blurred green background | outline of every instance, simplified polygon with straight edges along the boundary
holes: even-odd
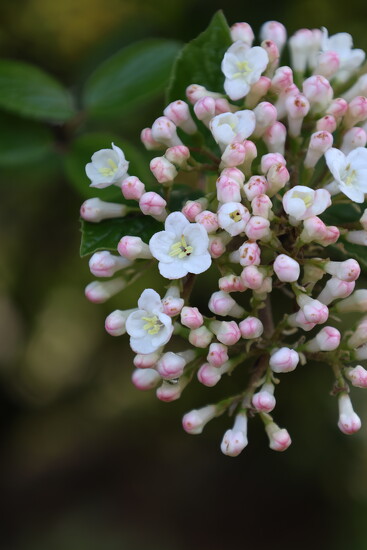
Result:
[[[148,277],[134,285],[134,291],[98,307],[85,301],[83,287],[91,280],[86,259],[79,260],[79,207],[87,192],[88,179],[80,180],[91,144],[74,146],[71,139],[90,132],[117,136],[123,142],[138,146],[140,129],[151,124],[163,109],[163,94],[156,94],[141,105],[111,116],[105,114],[50,127],[54,145],[47,153],[36,148],[40,125],[0,109],[0,244],[2,255],[0,288],[1,466],[0,514],[1,518],[0,548],[20,550],[220,549],[230,548],[367,549],[367,427],[351,439],[341,434],[336,427],[336,401],[329,396],[331,375],[323,364],[301,368],[281,383],[276,418],[290,430],[294,443],[284,455],[270,452],[259,422],[250,423],[250,445],[237,460],[222,456],[218,446],[229,419],[214,421],[198,439],[182,432],[180,421],[183,412],[211,401],[213,390],[194,385],[177,403],[159,403],[152,393],[141,393],[131,385],[132,355],[124,338],[114,339],[103,332],[104,317],[114,308],[131,307],[146,284],[158,287],[158,281]],[[149,37],[186,42],[205,29],[215,11],[223,7],[229,23],[248,21],[257,32],[263,20],[282,20],[291,34],[296,28],[326,26],[330,32],[351,32],[356,46],[367,50],[367,4],[352,0],[341,10],[330,0],[248,3],[208,1],[128,0],[2,0],[0,7],[0,57],[28,62],[49,72],[79,97],[86,78],[107,58],[130,43]],[[367,426],[367,406],[362,390],[353,393],[358,412]],[[65,153],[76,153],[65,167]]]

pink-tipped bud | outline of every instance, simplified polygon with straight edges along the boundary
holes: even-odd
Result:
[[[259,216],[263,218],[267,218],[268,219],[272,217],[271,212],[273,205],[271,200],[266,194],[262,194],[255,197],[251,202],[252,212],[254,216]]]
[[[241,168],[242,168],[247,178],[251,175],[251,168],[253,160],[257,157],[257,150],[256,146],[253,142],[249,140],[246,140],[242,143],[245,147],[245,160]]]
[[[243,189],[247,199],[251,202],[256,196],[264,194],[268,190],[269,186],[265,176],[261,176],[253,175],[244,186]]]
[[[185,431],[190,434],[201,434],[206,424],[217,415],[217,410],[216,406],[212,405],[207,406],[197,410],[193,410],[185,414],[182,421],[182,424]]]
[[[277,69],[272,79],[271,84],[271,90],[277,94],[284,92],[287,88],[293,84],[293,72],[291,68],[287,66],[282,66]]]
[[[190,103],[193,105],[200,99],[206,96],[209,96],[215,98],[221,98],[222,94],[214,92],[209,91],[203,86],[196,84],[192,84],[186,88],[186,96]]]
[[[345,299],[337,303],[335,307],[337,312],[341,313],[357,311],[362,312],[367,312],[367,289],[360,289],[355,291],[352,295]]]
[[[268,54],[269,61],[267,71],[267,75],[272,75],[279,64],[279,60],[280,54],[277,44],[273,41],[269,39],[262,41],[261,46]]]
[[[152,132],[151,128],[146,128],[141,131],[141,133],[140,137],[143,144],[147,150],[160,150],[164,149],[164,146],[153,138]]]
[[[352,404],[349,395],[345,393],[341,393],[338,399],[339,415],[338,426],[341,431],[346,435],[350,435],[356,432],[360,429],[361,425],[361,421],[357,414],[354,412]]]
[[[248,23],[244,22],[238,22],[231,26],[230,30],[232,42],[241,41],[251,47],[254,39],[254,35],[253,31],[251,27]]]
[[[133,361],[135,366],[139,369],[149,369],[155,366],[160,357],[160,352],[152,352],[154,353],[146,354],[136,354]]]
[[[258,240],[262,240],[266,241],[270,239],[271,237],[270,223],[269,220],[260,216],[252,216],[247,224],[245,228],[245,232],[248,238],[254,241]]]
[[[173,164],[178,167],[185,166],[186,162],[190,156],[189,148],[183,145],[178,146],[171,147],[166,150],[165,155],[166,159]]]
[[[219,227],[218,218],[217,214],[214,213],[208,210],[205,210],[199,214],[195,217],[195,221],[200,224],[204,227],[208,234],[216,232]]]
[[[337,52],[333,51],[326,51],[320,53],[317,60],[317,64],[313,74],[320,75],[328,79],[335,75],[338,70],[340,66],[340,58]]]
[[[326,229],[326,234],[323,239],[320,239],[319,243],[323,246],[328,246],[337,242],[340,236],[340,230],[335,226],[327,226]]]
[[[190,200],[186,202],[182,209],[182,212],[185,216],[190,222],[194,222],[195,221],[197,216],[204,210],[207,205],[207,201],[204,197],[203,199],[200,199],[193,201]]]
[[[290,178],[290,175],[287,168],[283,164],[279,163],[280,164],[272,165],[267,174],[267,178],[269,185],[269,189],[267,193],[270,197],[274,196],[275,194],[287,184]]]
[[[259,318],[254,317],[250,316],[240,322],[239,326],[241,333],[242,338],[247,339],[253,339],[258,338],[262,335],[264,328],[262,323]]]
[[[166,296],[162,299],[163,311],[164,313],[171,317],[178,315],[181,311],[184,305],[184,301],[182,298],[175,296]]]
[[[194,110],[196,117],[200,120],[207,126],[209,126],[209,123],[216,114],[216,100],[212,97],[207,96],[201,98],[196,102],[194,106]]]
[[[349,338],[348,343],[348,347],[352,349],[358,347],[367,343],[367,318],[363,318],[358,324],[351,337]]]
[[[141,210],[144,215],[150,215],[155,218],[161,220],[165,219],[166,215],[165,207],[167,203],[158,193],[151,191],[143,194],[139,202],[139,206]]]
[[[286,42],[287,38],[287,33],[286,29],[283,24],[277,21],[268,21],[261,26],[260,33],[260,40],[270,40],[274,42],[277,46],[280,52],[282,50]]]
[[[247,288],[244,283],[241,277],[231,274],[220,278],[218,282],[219,287],[221,291],[228,293],[233,292],[244,292]]]
[[[265,76],[261,76],[259,80],[252,85],[250,90],[245,99],[245,106],[249,109],[253,109],[264,96],[266,95],[270,88],[271,84],[271,79]]]
[[[223,437],[221,444],[221,449],[222,453],[228,456],[233,457],[237,457],[248,444],[247,431],[247,415],[245,410],[236,415],[235,422],[232,429],[226,431]]]
[[[87,285],[85,289],[85,295],[89,301],[97,304],[106,302],[109,299],[125,288],[126,284],[125,280],[121,278],[111,280],[102,282],[98,281],[94,281]]]
[[[222,163],[220,164],[224,167],[235,167],[243,164],[244,160],[245,160],[246,148],[242,143],[230,143],[225,149],[221,157]]]
[[[321,219],[316,216],[313,216],[303,221],[304,226],[303,230],[300,236],[301,241],[305,243],[309,243],[314,241],[318,242],[323,241],[326,237],[327,233],[327,229],[324,223]]]
[[[141,259],[148,259],[152,258],[152,256],[148,244],[144,243],[140,237],[130,236],[124,236],[119,242],[117,247],[118,251],[121,256],[130,260]]]
[[[367,96],[367,78],[366,74],[364,74],[359,77],[354,85],[348,90],[343,94],[343,98],[347,101],[350,101],[357,96]]]
[[[319,131],[311,135],[310,141],[306,156],[304,163],[306,168],[313,168],[326,151],[332,147],[333,143],[333,138],[332,134],[326,131]]]
[[[125,327],[127,318],[135,309],[128,310],[116,310],[111,313],[107,317],[105,321],[105,330],[112,336],[120,336],[126,333]]]
[[[238,251],[239,255],[239,262],[242,266],[259,265],[261,261],[261,250],[259,246],[256,242],[249,241],[245,241],[241,246]]]
[[[209,347],[209,351],[207,356],[207,360],[212,366],[217,368],[222,366],[228,359],[228,347],[220,343],[212,343]]]
[[[185,306],[181,311],[181,324],[191,329],[196,329],[202,326],[204,321],[202,316],[198,309],[199,308]]]
[[[246,287],[247,287],[253,290],[257,290],[262,286],[265,276],[264,272],[255,265],[248,265],[242,270],[241,277]]]
[[[360,365],[357,366],[353,368],[349,368],[345,369],[345,373],[346,377],[350,380],[353,386],[361,388],[367,388],[367,370],[365,369]]]
[[[125,268],[131,265],[131,261],[125,258],[120,257],[112,254],[108,251],[101,251],[94,254],[89,261],[89,267],[92,274],[98,277],[109,277],[113,276],[116,272]]]
[[[363,96],[358,96],[350,101],[347,111],[344,118],[344,127],[350,128],[355,125],[366,120],[367,118],[367,98]]]
[[[156,387],[161,379],[160,375],[153,369],[148,368],[144,369],[137,369],[133,372],[132,379],[134,386],[138,389],[143,391],[147,391]]]
[[[176,126],[181,128],[185,133],[190,134],[195,134],[197,130],[196,125],[191,116],[188,104],[180,99],[169,104],[164,110],[164,115],[170,119]]]
[[[282,255],[278,255],[274,262],[273,267],[276,274],[280,281],[285,282],[293,282],[297,281],[300,275],[300,268],[299,263],[288,256],[284,254],[280,254]]]
[[[171,402],[177,400],[181,397],[182,392],[188,383],[189,381],[187,378],[183,377],[174,383],[164,380],[162,384],[156,391],[156,395],[159,400],[165,402]]]
[[[208,347],[213,337],[213,333],[204,326],[199,327],[191,330],[189,336],[189,341],[194,347],[203,348]]]
[[[270,293],[272,290],[272,277],[268,276],[270,277],[265,277],[263,282],[260,288],[256,289],[253,290],[254,298],[258,300],[259,301],[264,301],[266,298],[266,294]]]
[[[301,309],[305,317],[309,322],[317,324],[321,324],[325,323],[328,318],[329,314],[328,308],[325,304],[318,300],[315,300],[306,294],[302,293],[297,296],[296,300]]]
[[[240,184],[235,180],[222,175],[218,179],[216,183],[217,195],[218,201],[222,203],[231,202],[241,202]]]
[[[307,332],[313,329],[316,325],[317,324],[312,322],[308,320],[307,320],[302,309],[300,309],[297,313],[289,315],[287,320],[289,325],[292,327],[297,327],[301,328],[305,331]]]
[[[367,140],[367,135],[366,131],[362,128],[358,127],[353,127],[344,134],[342,141],[341,147],[341,151],[346,155],[347,155],[354,149],[358,147],[365,147]]]
[[[269,413],[275,408],[276,402],[274,395],[274,385],[270,383],[265,383],[260,391],[254,394],[252,400],[252,404],[255,409],[259,412]]]
[[[199,382],[208,387],[213,387],[220,381],[222,374],[220,368],[215,367],[208,363],[204,363],[199,369],[197,375]]]
[[[276,107],[272,104],[268,102],[262,102],[257,105],[253,111],[255,115],[256,119],[256,126],[253,135],[257,138],[262,136],[267,128],[275,123],[277,119],[277,112]]]
[[[308,99],[305,95],[299,94],[288,96],[285,102],[285,106],[288,117],[288,124],[289,134],[293,137],[298,137],[301,131],[303,120],[308,113],[310,109],[310,105]]]
[[[285,126],[281,122],[277,121],[266,129],[262,137],[270,153],[279,153],[284,156],[285,148],[285,143],[287,135],[287,130]]]
[[[186,362],[184,358],[177,354],[172,352],[166,352],[162,356],[157,363],[156,368],[161,377],[165,379],[174,379],[178,378],[182,375]]]
[[[155,120],[152,126],[152,136],[154,140],[168,147],[179,145],[183,145],[182,142],[177,135],[176,126],[168,117],[162,116]]]
[[[274,373],[284,373],[293,371],[297,366],[299,362],[299,357],[298,353],[294,350],[286,347],[282,347],[274,352],[271,356],[269,362],[270,367]]]
[[[225,322],[227,321],[218,322],[220,321],[213,321],[210,325],[211,330],[213,331],[219,341],[220,342],[228,346],[235,345],[241,337],[241,333],[239,327],[235,321]]]
[[[348,242],[364,246],[367,246],[367,231],[365,230],[357,230],[355,231],[349,231],[345,234],[345,238]]]
[[[335,98],[330,104],[327,108],[326,110],[326,114],[334,116],[334,117],[338,123],[348,110],[348,104],[346,100],[342,98]]]
[[[335,131],[337,127],[337,123],[335,117],[331,115],[325,115],[325,116],[319,119],[316,124],[316,130],[319,131],[325,131],[331,133]]]
[[[127,208],[125,204],[112,203],[103,201],[98,198],[92,198],[85,201],[82,205],[80,209],[80,214],[83,219],[87,221],[97,223],[105,219],[117,218],[125,216],[127,212]]]
[[[213,313],[217,315],[224,316],[230,315],[237,318],[241,317],[244,313],[244,309],[236,303],[233,299],[228,293],[221,291],[217,291],[212,294],[209,301],[209,308]]]
[[[316,336],[316,337],[307,342],[305,346],[305,349],[310,352],[327,351],[332,351],[338,348],[341,340],[341,334],[335,327],[327,326],[322,328],[320,332]]]
[[[333,301],[337,299],[344,298],[348,297],[353,291],[355,287],[355,282],[353,281],[349,282],[341,280],[336,277],[332,277],[326,284],[324,288],[318,297],[319,301],[327,305],[328,305]]]
[[[160,183],[164,184],[171,183],[177,175],[177,170],[175,166],[168,160],[164,156],[158,157],[153,158],[150,162],[150,169],[156,179]]]
[[[328,80],[324,77],[320,75],[315,75],[310,77],[303,82],[303,92],[305,96],[308,100],[311,106],[312,111],[318,113],[324,111],[330,104],[332,100],[333,96],[333,90]]]
[[[123,195],[125,199],[130,200],[139,200],[145,191],[145,186],[140,180],[140,179],[134,176],[130,176],[123,180],[121,189]]]
[[[241,186],[243,185],[245,178],[243,172],[239,169],[235,167],[228,167],[224,169],[223,169],[220,175],[236,181]]]
[[[298,30],[295,34],[291,36],[288,42],[293,67],[296,72],[304,73],[306,69],[309,59],[310,52],[312,45],[314,37],[312,31],[309,29],[303,28]]]
[[[265,429],[269,438],[269,447],[273,450],[280,452],[285,451],[290,445],[292,441],[288,432],[286,429],[281,429],[273,422],[269,422],[265,427]]]
[[[361,269],[357,261],[353,259],[349,259],[341,262],[329,261],[323,266],[325,272],[336,277],[344,281],[348,281],[349,282],[357,280],[360,274]]]
[[[218,258],[224,254],[226,250],[226,248],[225,244],[221,238],[216,236],[211,236],[209,239],[209,249],[208,249],[211,256],[211,257],[215,259]]]
[[[283,164],[281,165],[286,166],[286,161],[282,154],[278,153],[269,153],[267,154],[262,156],[261,161],[261,171],[263,174],[267,174],[271,167],[274,165]]]

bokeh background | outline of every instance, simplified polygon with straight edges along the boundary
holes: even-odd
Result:
[[[91,280],[86,259],[80,261],[78,211],[84,195],[72,177],[65,177],[61,152],[71,147],[67,128],[53,127],[57,145],[50,155],[26,159],[1,155],[9,140],[21,141],[25,120],[0,111],[0,127],[10,129],[0,134],[0,244],[2,261],[0,268],[0,415],[1,431],[0,548],[19,550],[168,550],[242,548],[367,549],[367,427],[350,439],[336,429],[336,401],[329,396],[331,376],[323,364],[300,369],[280,385],[277,419],[291,431],[294,445],[283,455],[270,451],[259,422],[251,423],[249,447],[236,460],[222,456],[217,447],[229,421],[224,418],[211,423],[200,437],[187,436],[179,423],[183,412],[211,401],[211,391],[196,386],[178,401],[169,405],[157,401],[152,393],[140,393],[131,385],[132,356],[123,338],[114,339],[103,332],[104,317],[114,308],[132,307],[143,286],[159,284],[152,276],[140,281],[126,295],[99,307],[86,302],[82,289]],[[151,36],[187,42],[206,27],[215,11],[223,7],[229,23],[248,21],[257,32],[263,20],[281,20],[291,33],[298,28],[327,26],[331,34],[342,31],[351,32],[356,46],[367,50],[367,3],[351,0],[340,10],[332,0],[284,1],[241,4],[228,0],[223,4],[216,0],[62,0],[2,0],[0,4],[0,56],[32,63],[49,72],[74,91],[98,65],[121,48],[137,40]],[[83,130],[111,133],[138,145],[140,130],[162,113],[163,95],[118,117],[89,121]],[[362,392],[355,392],[356,408],[367,426],[367,401]]]

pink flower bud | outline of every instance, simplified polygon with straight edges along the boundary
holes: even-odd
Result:
[[[135,387],[140,390],[145,391],[155,388],[158,384],[161,379],[160,375],[153,369],[147,368],[145,369],[136,369],[133,373],[132,377],[132,381]]]
[[[353,368],[349,368],[345,370],[346,377],[350,380],[353,386],[361,388],[367,388],[367,370],[365,369],[360,365],[357,366]]]
[[[164,146],[153,138],[151,128],[146,128],[142,130],[140,137],[143,144],[147,150],[160,150],[164,149]]]
[[[189,148],[183,145],[179,145],[181,146],[176,146],[168,148],[165,153],[165,156],[168,161],[179,167],[184,166],[186,162],[190,156]]]
[[[255,409],[259,412],[269,413],[275,408],[276,402],[274,395],[274,388],[273,384],[269,383],[268,384],[264,384],[260,391],[254,394],[252,400],[252,404]]]
[[[198,309],[199,308],[185,306],[181,311],[181,324],[191,329],[196,329],[202,326],[204,321],[202,316]]]
[[[213,337],[213,333],[204,326],[199,327],[191,330],[189,336],[189,341],[194,347],[203,348],[208,347]]]
[[[157,363],[156,368],[161,377],[165,379],[174,379],[178,378],[182,375],[186,362],[184,358],[177,354],[172,352],[166,352],[162,356]]]
[[[320,75],[328,79],[335,75],[338,70],[340,66],[340,58],[337,52],[333,51],[326,51],[320,53],[317,61],[317,65],[314,71],[314,75]]]
[[[246,235],[249,239],[254,241],[259,240],[269,240],[271,237],[270,223],[268,219],[257,216],[252,216],[246,225],[245,230]]]
[[[197,130],[196,125],[192,119],[188,105],[184,101],[178,100],[169,104],[164,110],[164,115],[170,119],[176,126],[181,128],[185,133],[190,134],[195,134]]]
[[[215,367],[208,363],[204,363],[198,371],[197,376],[199,382],[208,387],[213,387],[220,381],[222,374],[219,368]]]
[[[269,447],[273,450],[281,452],[285,451],[289,447],[291,443],[291,439],[289,434],[286,429],[281,429],[273,422],[269,422],[265,427],[265,429],[269,438]]]
[[[152,258],[152,256],[148,245],[142,241],[140,237],[130,236],[124,236],[119,242],[117,247],[118,251],[121,256],[130,260],[134,260],[138,258],[144,259],[148,259]]]
[[[166,314],[171,317],[178,315],[181,311],[184,305],[184,301],[182,298],[174,296],[167,296],[162,299],[163,311]]]
[[[367,120],[367,98],[363,96],[358,96],[350,101],[347,111],[344,118],[344,126],[348,128],[354,126],[360,122]]]
[[[97,303],[103,303],[116,294],[125,288],[126,284],[125,280],[121,278],[111,280],[102,282],[98,281],[94,281],[87,285],[85,289],[85,295],[90,302]]]
[[[279,61],[280,55],[278,47],[274,41],[270,40],[263,40],[261,44],[261,47],[267,52],[269,60],[267,71],[267,74],[271,74],[272,75],[279,64]]]
[[[243,189],[248,200],[251,201],[257,196],[266,193],[269,187],[267,180],[264,176],[258,176],[254,175],[256,176],[252,176],[244,186]]]
[[[333,90],[328,80],[324,77],[320,75],[315,75],[310,77],[303,82],[303,92],[310,104],[313,112],[321,112],[325,110],[330,104],[332,100],[333,96]]]
[[[302,311],[307,321],[317,324],[321,324],[325,323],[329,315],[329,311],[327,306],[318,300],[313,299],[306,294],[302,293],[297,296],[296,300]]]
[[[349,337],[348,343],[348,347],[353,349],[358,347],[367,343],[367,318],[363,318],[361,322],[359,322],[355,330],[350,338]]]
[[[263,174],[267,174],[271,167],[274,165],[283,164],[281,165],[286,166],[286,162],[283,156],[279,153],[268,153],[270,154],[263,155],[261,159],[261,171]]]
[[[216,182],[217,194],[218,201],[222,203],[231,202],[237,202],[235,203],[241,202],[241,197],[240,186],[238,182],[225,176],[220,176]]]
[[[253,290],[253,293],[256,300],[261,301],[265,300],[266,298],[266,294],[270,293],[272,290],[272,277],[265,277],[263,282],[260,288],[256,289]]]
[[[245,177],[242,171],[235,167],[228,167],[223,170],[222,171],[220,175],[236,181],[241,186],[243,185],[245,178]]]
[[[199,214],[195,217],[195,221],[203,226],[207,232],[208,233],[212,233],[216,232],[219,227],[218,218],[218,216],[214,213],[208,210],[205,210]]]
[[[354,231],[348,231],[345,235],[346,240],[351,243],[360,245],[365,246],[367,246],[367,231],[365,230],[358,230]]]
[[[264,272],[254,265],[245,266],[241,274],[241,277],[246,287],[250,288],[254,290],[259,289],[263,283],[265,277]]]
[[[261,26],[260,33],[260,40],[270,40],[274,42],[277,46],[280,52],[286,43],[287,35],[286,29],[282,23],[275,21],[268,21]]]
[[[310,141],[306,156],[304,163],[306,168],[314,168],[316,164],[326,151],[332,147],[333,143],[333,137],[331,133],[324,131],[319,131],[311,135]]]
[[[275,165],[272,165],[267,174],[267,178],[269,185],[269,189],[267,193],[271,198],[274,195],[287,184],[290,178],[289,172],[286,167],[280,163]]]
[[[207,204],[207,203],[206,199],[198,199],[200,200],[192,201],[190,200],[186,202],[182,209],[182,212],[185,216],[190,222],[194,222],[195,221],[197,216],[203,211]]]
[[[344,281],[348,281],[349,282],[357,280],[360,274],[361,270],[359,265],[357,261],[353,259],[348,259],[348,260],[340,262],[329,261],[323,266],[326,273],[330,274]]]
[[[331,115],[325,115],[325,116],[319,119],[316,124],[316,130],[319,131],[325,131],[331,133],[332,133],[336,130],[337,124],[336,119]]]
[[[179,379],[177,383],[173,383],[169,381],[164,380],[162,384],[156,391],[156,395],[159,400],[165,402],[171,402],[176,400],[181,397],[182,392],[188,383],[190,379],[184,378]]]
[[[340,230],[335,226],[327,226],[326,229],[326,233],[323,239],[318,240],[319,244],[320,244],[324,246],[328,246],[337,242],[340,236]]]
[[[300,94],[288,96],[285,102],[285,106],[288,117],[288,127],[289,133],[292,137],[296,137],[300,135],[301,130],[304,117],[307,115],[310,109],[310,105],[308,99],[304,95]]]
[[[85,201],[82,205],[80,209],[80,214],[83,219],[87,221],[97,223],[105,219],[116,218],[125,216],[127,212],[127,208],[125,204],[112,203],[103,201],[98,198],[92,198]]]
[[[217,291],[212,294],[209,301],[209,308],[213,313],[217,315],[224,316],[230,315],[234,317],[241,317],[244,313],[244,309],[236,303],[233,299],[228,293],[221,291]]]
[[[317,324],[312,322],[308,320],[307,320],[302,309],[300,309],[297,313],[289,315],[287,320],[289,325],[293,327],[297,327],[301,328],[305,331],[309,331],[313,329],[316,325]]]
[[[98,277],[109,277],[113,276],[116,272],[127,267],[131,265],[131,261],[124,258],[119,257],[112,254],[108,251],[101,251],[94,254],[89,261],[89,267],[92,274]]]
[[[228,347],[220,343],[211,343],[209,347],[209,351],[207,356],[207,360],[212,366],[217,368],[223,365],[228,359]]]
[[[335,98],[326,109],[326,114],[334,116],[337,122],[344,116],[348,109],[348,104],[346,100],[342,98]]]
[[[272,79],[271,84],[271,89],[277,94],[281,93],[293,84],[293,72],[291,68],[287,66],[282,66],[277,69]]]
[[[328,280],[324,288],[318,297],[319,301],[327,305],[329,305],[333,300],[341,298],[345,298],[349,296],[353,292],[355,285],[354,281],[349,282],[343,281],[336,277],[333,277],[329,280]]]
[[[150,162],[150,169],[153,174],[159,183],[164,183],[172,182],[177,175],[177,170],[175,166],[168,160],[164,157],[154,157]]]
[[[273,267],[276,274],[280,281],[285,282],[293,282],[297,281],[300,275],[300,268],[299,263],[288,256],[284,254],[280,254],[282,255],[278,255],[274,262]]]
[[[168,147],[179,145],[183,145],[182,142],[177,135],[176,126],[169,118],[163,116],[155,120],[152,126],[152,136],[154,140]]]
[[[271,79],[262,75],[259,80],[252,85],[249,92],[245,98],[245,106],[249,109],[253,109],[264,96],[266,95],[270,88],[271,84]]]
[[[267,128],[276,122],[277,118],[277,112],[276,107],[272,104],[268,102],[262,102],[257,105],[253,111],[255,115],[256,119],[256,126],[253,135],[257,138],[262,136]]]
[[[225,149],[221,157],[222,162],[222,166],[227,167],[235,167],[243,164],[245,159],[246,147],[241,143],[230,143]]]
[[[136,354],[133,361],[135,366],[139,369],[149,369],[155,366],[161,355],[160,352],[152,352],[154,353],[144,354]]]
[[[220,237],[212,236],[209,239],[209,252],[212,258],[218,258],[225,253],[226,249],[226,247],[224,243]]]
[[[112,336],[120,336],[126,333],[125,325],[127,318],[135,309],[128,310],[116,310],[111,313],[107,317],[105,321],[105,330]]]
[[[123,180],[121,189],[123,195],[125,199],[132,200],[139,200],[145,191],[145,186],[136,176],[131,176]]]
[[[217,415],[217,408],[213,405],[209,405],[197,410],[193,410],[185,414],[182,421],[183,427],[186,432],[190,434],[201,434],[206,424]]]
[[[209,123],[216,114],[216,103],[213,97],[206,96],[201,98],[196,102],[194,106],[194,110],[196,117],[200,120],[207,126],[209,126]]]
[[[249,140],[246,140],[242,143],[245,147],[245,160],[241,168],[244,172],[247,178],[251,173],[251,168],[253,160],[257,157],[257,150],[256,146],[253,142]]]
[[[150,191],[143,194],[139,202],[139,206],[141,210],[144,215],[150,215],[157,218],[161,219],[165,217],[165,213],[166,201],[158,194],[154,192]]]
[[[356,432],[360,429],[361,425],[361,421],[357,414],[354,412],[351,401],[349,395],[345,393],[341,393],[338,398],[339,414],[338,426],[341,431],[345,434],[350,435]]]
[[[315,241],[319,242],[325,238],[327,234],[327,229],[324,223],[321,219],[316,216],[313,216],[303,221],[304,227],[302,233],[300,234],[300,238],[302,242],[307,243]]]
[[[240,322],[239,327],[241,332],[242,338],[247,339],[253,339],[258,338],[262,335],[264,328],[262,322],[258,318],[250,316]]]
[[[327,326],[322,328],[320,332],[316,336],[316,337],[308,341],[305,346],[305,349],[310,352],[327,351],[332,351],[338,348],[340,343],[341,335],[339,331],[333,327]]]
[[[291,58],[293,67],[296,72],[304,73],[306,69],[308,63],[311,46],[314,38],[311,30],[303,28],[298,30],[295,34],[291,36],[288,43],[290,50]]]
[[[260,248],[256,242],[246,241],[241,246],[239,250],[239,261],[242,266],[259,265],[261,260],[261,252]]]
[[[238,456],[247,445],[248,444],[247,433],[247,416],[246,411],[242,411],[236,415],[235,422],[232,429],[226,431],[224,435],[223,439],[221,443],[221,449],[222,453],[228,456],[234,457]]]
[[[235,275],[231,274],[220,278],[218,282],[220,290],[221,290],[227,293],[234,292],[244,292],[247,288],[244,283],[240,276]]]
[[[357,127],[353,127],[344,134],[342,141],[341,147],[341,151],[346,155],[347,155],[354,149],[358,147],[365,147],[367,140],[367,136],[366,132],[363,128]]]
[[[221,98],[223,94],[208,91],[205,87],[197,84],[192,84],[186,88],[186,96],[189,101],[193,105],[200,99],[203,97],[208,96],[216,98]]]
[[[254,39],[254,35],[253,31],[251,27],[248,23],[244,22],[238,22],[231,26],[230,30],[232,41],[235,42],[240,40],[246,44],[251,47]]]
[[[358,289],[360,290],[355,291],[352,295],[345,299],[337,303],[335,307],[336,311],[340,313],[358,311],[363,312],[367,312],[367,290],[363,289]]]
[[[277,121],[266,129],[262,137],[270,153],[279,153],[284,156],[285,148],[285,143],[287,134],[287,130],[285,126],[281,122]]]
[[[213,331],[219,341],[220,342],[228,346],[234,345],[240,339],[241,335],[240,329],[235,321],[225,322],[227,321],[218,322],[220,321],[213,321],[210,325],[211,330]]]
[[[294,350],[286,347],[282,347],[273,353],[270,358],[269,363],[270,367],[274,373],[284,373],[293,371],[297,366],[299,361],[299,357],[298,353]]]
[[[266,194],[262,194],[257,196],[253,199],[251,203],[252,211],[253,215],[258,216],[269,219],[271,217],[271,210],[273,205],[271,200]]]

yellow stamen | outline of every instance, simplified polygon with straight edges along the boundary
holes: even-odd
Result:
[[[236,210],[229,214],[230,215],[228,216],[236,222],[237,222],[241,221],[242,217],[239,211],[237,210]]]
[[[143,329],[147,331],[149,335],[154,335],[158,333],[163,325],[159,321],[157,316],[152,316],[154,317],[142,317],[142,320],[147,322],[143,327]]]
[[[311,193],[303,192],[299,191],[295,191],[292,196],[294,198],[298,198],[302,200],[306,204],[304,205],[308,208],[312,205],[313,199],[313,194]]]
[[[108,159],[107,163],[109,166],[110,167],[105,167],[99,168],[99,172],[104,176],[108,177],[109,176],[113,176],[116,172],[118,168],[117,164],[115,163],[113,159],[109,158],[111,159]]]
[[[236,64],[238,71],[239,72],[234,73],[232,77],[233,78],[239,78],[245,76],[249,73],[252,72],[252,68],[247,61],[237,61]]]
[[[344,182],[347,186],[353,185],[356,178],[356,170],[354,170],[350,171],[350,164],[348,164],[346,168],[346,172],[345,177],[346,175]]]
[[[180,259],[182,259],[189,255],[193,252],[193,247],[187,245],[184,235],[181,235],[181,240],[173,244],[171,247],[169,255],[173,257],[177,256]]]

